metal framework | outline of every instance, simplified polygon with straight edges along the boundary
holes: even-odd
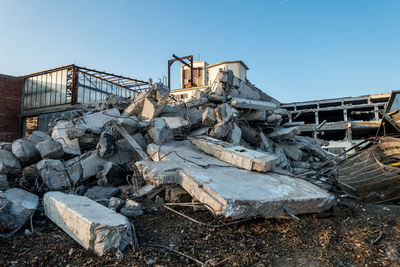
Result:
[[[50,74],[61,71],[66,71],[66,89],[65,93],[66,101],[64,101],[74,105],[78,103],[78,89],[80,85],[79,82],[79,74],[89,76],[108,83],[125,89],[129,91],[136,92],[140,92],[149,88],[150,83],[144,81],[123,76],[87,68],[78,66],[74,64],[69,64],[49,69],[21,76],[24,80],[33,79],[43,75]]]
[[[169,89],[171,89],[170,76],[170,68],[172,64],[176,61],[179,61],[190,69],[190,76],[191,74],[190,83],[191,87],[193,87],[193,55],[183,57],[179,57],[174,54],[172,54],[172,57],[175,59],[168,60],[168,85]],[[189,61],[188,63],[183,60],[187,59]]]

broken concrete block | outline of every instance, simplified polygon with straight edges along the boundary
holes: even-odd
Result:
[[[159,146],[151,143],[147,149],[153,160],[163,159],[163,161],[149,163],[153,168],[148,168],[146,161],[140,163],[143,168],[138,169],[144,176],[151,177],[146,174],[146,170],[163,175],[162,171],[155,171],[158,164],[170,163],[181,166],[175,171],[182,176],[174,180],[196,199],[211,206],[218,215],[236,218],[247,218],[255,216],[262,216],[266,218],[290,214],[294,215],[304,213],[320,212],[331,207],[335,202],[334,196],[312,184],[305,181],[282,174],[273,172],[263,173],[255,172],[237,168],[231,165],[197,150],[188,142],[172,142]],[[166,181],[161,179],[152,182],[156,185],[158,181]]]
[[[200,126],[202,122],[202,118],[203,112],[202,110],[194,109],[185,109],[185,116],[184,114],[185,119],[189,121],[191,128],[195,127]]]
[[[136,142],[142,149],[144,151],[146,151],[147,145],[146,139],[145,139],[141,133],[137,133],[133,135],[132,136],[132,137]]]
[[[112,248],[115,248],[122,251],[131,243],[133,239],[132,228],[131,224],[127,218],[93,201],[86,197],[61,193],[62,192],[49,192],[44,195],[44,208],[46,216],[62,229],[76,241],[86,249],[94,251],[97,255],[101,256]]]
[[[162,83],[154,83],[153,85],[152,83],[151,91],[155,93],[155,97],[160,103],[160,101],[164,101],[168,100],[170,92],[170,89]]]
[[[58,142],[62,145],[64,152],[65,153],[71,155],[80,155],[81,153],[78,138],[72,139],[71,140],[68,136],[68,131],[69,129],[74,127],[74,125],[72,121],[61,120],[57,122],[57,124],[53,127],[52,134],[52,138],[53,140]]]
[[[249,170],[253,170],[261,172],[266,172],[270,171],[276,167],[277,158],[268,154],[245,148],[241,146],[233,145],[229,143],[218,140],[210,137],[204,136],[201,136],[192,138],[194,137],[188,138],[198,149],[219,159],[226,162],[238,167]]]
[[[216,120],[215,114],[213,109],[207,106],[202,115],[202,124],[206,126],[212,126],[217,123],[217,118]]]
[[[12,188],[0,193],[0,229],[11,231],[16,229],[24,225],[37,208],[39,203],[39,199],[37,196],[22,189],[16,188]]]
[[[10,152],[5,150],[0,150],[0,174],[14,174],[19,172],[20,170],[21,172],[21,164],[19,160]]]
[[[89,188],[85,194],[83,195],[97,202],[103,203],[106,207],[108,204],[108,200],[112,197],[116,196],[120,191],[119,188],[111,186],[94,186],[90,188]]]
[[[113,162],[107,162],[101,166],[101,168],[97,174],[98,182],[97,180],[98,185],[118,185],[124,182],[126,182],[126,178],[127,172],[123,169],[117,164]]]
[[[272,110],[276,109],[277,105],[273,103],[269,102],[254,100],[242,98],[233,98],[231,102],[231,105],[232,103],[233,107],[238,108],[254,110]]]
[[[277,141],[290,139],[299,134],[300,134],[300,128],[298,127],[292,127],[288,128],[280,128],[275,130],[271,133],[267,134],[267,137],[271,138],[273,140]]]
[[[25,163],[32,163],[36,162],[40,160],[40,154],[33,144],[28,141],[24,139],[18,139],[12,143],[12,151],[15,156],[22,162]]]
[[[204,105],[208,103],[208,99],[204,97],[203,97],[199,99],[192,99],[186,102],[180,102],[176,104],[174,104],[174,107],[179,108],[186,108],[190,109],[198,107]]]
[[[254,110],[250,112],[246,111],[248,112],[245,111],[241,113],[241,118],[242,118],[248,121],[265,121],[267,118],[267,111],[263,110]]]
[[[78,183],[86,180],[93,176],[96,176],[99,166],[100,166],[108,161],[111,161],[111,159],[104,159],[99,157],[97,149],[93,151],[89,151],[81,156],[71,159],[65,162],[65,167],[68,174],[71,179],[74,183]]]
[[[167,124],[163,118],[156,118],[151,121],[150,126],[148,130],[148,132],[150,136],[156,144],[160,144],[164,142],[173,140],[174,136],[172,131]]]
[[[130,217],[135,217],[143,214],[143,210],[141,208],[141,204],[133,200],[127,200],[125,203],[124,207],[121,208],[120,213],[125,216]]]
[[[27,140],[34,145],[36,145],[41,142],[48,140],[51,140],[51,138],[47,133],[40,131],[34,131],[32,134],[27,137]]]
[[[176,186],[170,187],[172,186],[165,188],[165,200],[168,202],[172,203],[176,203],[191,202],[192,200],[192,196],[180,186]]]
[[[120,117],[120,113],[118,109],[114,108],[98,112],[87,115],[85,115],[77,119],[84,123],[89,130],[93,133],[100,134],[104,125],[110,121],[116,120]]]
[[[171,184],[175,183],[177,184],[181,184],[181,176],[180,174],[181,166],[171,161],[158,161],[162,159],[155,159],[159,162],[149,161],[138,161],[134,164],[143,176],[143,178],[146,182],[151,184],[155,186],[163,184]]]
[[[144,102],[143,111],[142,109],[141,118],[144,119],[152,119],[160,115],[165,105],[164,103],[156,103],[158,102],[154,99],[149,97],[147,97]]]
[[[97,146],[98,152],[100,157],[105,159],[109,158],[114,155],[115,149],[115,141],[114,136],[104,131],[104,132],[101,133],[99,142]]]
[[[141,92],[123,112],[122,116],[127,117],[134,116],[138,116],[141,112],[143,108],[147,93],[148,92],[144,91],[142,92]]]
[[[39,161],[36,166],[38,171],[44,182],[50,190],[59,190],[64,189],[71,186],[68,175],[65,169],[64,163],[60,160],[48,159],[44,159]]]
[[[225,103],[224,103],[214,110],[215,114],[215,116],[218,122],[228,122],[233,118],[238,116],[238,111],[230,106],[229,104]]]
[[[303,154],[303,152],[294,145],[284,144],[280,143],[282,144],[280,144],[284,151],[286,155],[286,156],[292,160],[297,161],[301,161]]]
[[[108,204],[108,208],[109,208],[114,211],[119,211],[122,206],[124,205],[125,201],[119,198],[115,197],[111,197]]]
[[[177,117],[179,116],[175,117],[162,117],[168,126],[173,132],[173,134],[179,134],[183,133],[189,129],[190,125],[190,123],[186,120],[181,117]]]
[[[64,153],[63,149],[61,144],[50,139],[38,143],[36,144],[36,148],[39,152],[42,158],[59,159],[63,157]]]
[[[138,131],[140,127],[140,123],[137,117],[133,116],[131,117],[124,117],[118,118],[117,123],[117,124],[126,129],[129,134],[132,134]]]
[[[3,174],[0,174],[0,190],[5,190],[9,188],[9,184],[7,178],[7,176]]]
[[[222,121],[218,123],[213,126],[210,132],[210,136],[214,137],[218,139],[226,140],[227,138],[231,136],[232,130],[233,130],[232,123],[227,123]]]

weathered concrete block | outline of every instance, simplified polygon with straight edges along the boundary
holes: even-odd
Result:
[[[134,116],[138,116],[141,112],[143,108],[147,93],[148,92],[144,91],[138,95],[132,102],[124,111],[122,115],[122,116],[127,117]]]
[[[229,143],[225,142],[206,136],[200,136],[198,137],[190,137],[189,139],[198,149],[219,159],[226,162],[244,169],[250,170],[254,170],[262,172],[266,172],[270,171],[276,167],[277,158],[268,154],[245,148],[241,146],[233,145]]]
[[[303,152],[294,145],[284,144],[281,143],[281,147],[282,147],[287,157],[295,161],[301,161],[303,154]]]
[[[216,118],[218,122],[228,122],[233,118],[238,116],[238,111],[230,106],[229,104],[225,103],[224,103],[214,110]]]
[[[231,103],[235,108],[240,108],[254,110],[274,110],[277,106],[276,104],[269,102],[254,100],[242,98],[233,98],[233,101],[232,99]]]
[[[39,199],[37,196],[22,189],[16,188],[12,188],[0,193],[0,229],[12,230],[16,229],[24,224],[35,210],[36,210],[39,203]]]
[[[213,126],[210,132],[210,136],[214,137],[218,139],[226,140],[232,133],[233,127],[232,123],[227,123],[223,121],[218,123]]]
[[[0,174],[14,174],[19,172],[20,170],[21,172],[21,164],[19,160],[10,152],[5,150],[0,150]]]
[[[71,186],[68,175],[65,169],[64,163],[60,160],[48,159],[44,159],[39,161],[36,166],[38,170],[41,177],[50,190],[60,190]]]
[[[50,139],[38,143],[36,144],[36,148],[39,152],[42,158],[59,159],[63,157],[64,153],[63,149],[61,144]]]
[[[196,199],[211,206],[217,214],[229,217],[238,218],[261,216],[268,218],[282,215],[320,212],[331,207],[335,202],[334,196],[323,190],[303,180],[274,172],[262,173],[240,169],[197,150],[189,142],[171,142],[160,146],[150,144],[147,151],[154,161],[163,158],[163,162],[154,162],[149,165],[145,162],[135,165],[143,167],[138,170],[150,180],[151,176],[146,174],[146,170],[163,175],[162,171],[157,171],[157,164],[165,165],[166,161],[175,165],[180,164],[180,169],[175,170],[180,177],[172,182],[180,185]],[[167,180],[156,176],[157,179],[152,181],[156,186],[160,180],[166,182]]]
[[[34,131],[32,134],[27,137],[27,140],[34,145],[36,145],[41,142],[48,140],[51,140],[51,138],[47,133],[40,131]]]
[[[209,107],[207,107],[204,111],[202,115],[202,124],[206,126],[212,126],[217,123],[217,120],[213,109]]]
[[[119,125],[125,128],[129,134],[132,134],[138,131],[140,127],[140,123],[137,117],[136,116],[132,116],[130,117],[124,117],[118,118],[117,123]]]
[[[12,143],[12,151],[15,156],[22,162],[25,163],[32,163],[36,162],[40,160],[40,154],[33,144],[28,141],[24,139],[18,139]]]
[[[83,116],[78,119],[79,120],[85,124],[88,129],[90,129],[91,132],[95,133],[100,134],[104,125],[110,121],[115,120],[116,120],[120,117],[120,113],[118,109],[114,108],[113,109],[103,110],[105,111],[98,112]]]
[[[160,102],[160,101],[164,101],[168,100],[168,98],[170,94],[170,89],[162,83],[154,83],[153,85],[152,83],[151,91],[155,94],[155,98]]]
[[[46,216],[62,229],[76,241],[86,249],[94,251],[97,255],[101,256],[114,247],[122,251],[132,242],[133,237],[131,224],[127,218],[93,201],[86,197],[61,193],[62,192],[49,192],[44,195],[44,208]]]
[[[280,128],[268,134],[267,133],[267,137],[272,138],[270,139],[275,140],[277,141],[290,139],[299,134],[300,134],[300,127],[290,127],[288,128]]]
[[[167,124],[163,118],[156,118],[151,121],[151,123],[148,132],[151,137],[156,144],[160,144],[166,141],[170,141],[173,140],[173,135],[172,131]]]
[[[72,139],[68,138],[68,133],[69,129],[74,127],[73,121],[59,120],[55,126],[52,131],[52,138],[53,140],[58,142],[62,145],[64,152],[65,153],[71,155],[80,155],[81,153],[78,138]]]
[[[173,132],[175,134],[179,134],[184,132],[189,129],[190,124],[188,121],[181,117],[177,116],[178,117],[162,117],[168,126]]]
[[[154,99],[150,97],[147,97],[144,102],[143,111],[142,109],[141,118],[144,119],[152,119],[160,115],[162,111],[165,106],[165,103],[156,103],[158,102]]]

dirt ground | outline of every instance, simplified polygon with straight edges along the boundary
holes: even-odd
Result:
[[[22,230],[11,238],[0,238],[0,264],[7,266],[141,266],[198,266],[196,262],[158,245],[164,246],[181,252],[211,266],[400,266],[400,205],[396,204],[375,205],[362,203],[348,199],[341,199],[338,205],[321,214],[309,214],[299,216],[300,220],[289,217],[269,219],[258,218],[221,228],[212,228],[194,223],[156,204],[147,206],[144,215],[133,219],[140,248],[133,251],[131,247],[126,249],[122,254],[117,251],[111,251],[101,258],[84,249],[59,228],[44,217],[37,217],[34,221],[34,233],[28,236]],[[212,224],[220,223],[207,211],[195,211],[188,207],[181,207],[176,209],[195,219]],[[230,222],[226,218],[223,222]]]

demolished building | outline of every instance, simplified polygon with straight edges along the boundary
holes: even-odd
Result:
[[[84,247],[102,255],[110,249],[124,249],[127,245],[136,243],[134,228],[126,217],[135,217],[143,214],[139,200],[152,192],[159,192],[169,186],[179,185],[187,194],[193,203],[201,204],[215,215],[238,219],[260,216],[267,218],[278,216],[294,216],[298,214],[321,212],[336,204],[335,196],[329,192],[334,184],[321,168],[336,165],[340,159],[321,148],[327,141],[300,135],[301,125],[290,119],[288,111],[275,99],[251,84],[246,75],[248,68],[241,60],[208,65],[204,62],[198,65],[197,80],[193,82],[193,60],[190,73],[182,68],[182,89],[172,91],[162,83],[147,82],[70,65],[25,76],[24,94],[22,100],[22,118],[37,117],[37,129],[27,136],[1,145],[0,171],[4,193],[0,195],[0,204],[6,208],[0,210],[0,228],[12,233],[24,225],[38,205],[35,195],[31,196],[32,202],[23,214],[15,214],[13,207],[17,208],[23,199],[11,199],[8,187],[22,186],[20,195],[36,194],[43,197],[45,215]],[[6,219],[10,214],[21,217],[19,225],[9,225]]]

